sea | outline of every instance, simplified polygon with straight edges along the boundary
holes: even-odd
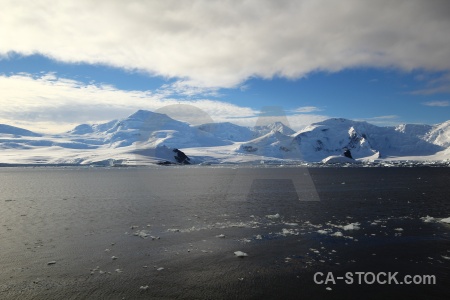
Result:
[[[165,166],[143,167],[0,167],[0,299],[450,299],[450,167],[350,167],[230,166]]]

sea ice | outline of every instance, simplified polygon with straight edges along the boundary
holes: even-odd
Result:
[[[333,236],[338,237],[342,237],[343,236],[342,232],[338,231],[330,235]]]
[[[356,230],[360,229],[359,225],[361,224],[357,222],[353,223],[351,223],[342,227],[343,230]]]
[[[439,221],[441,222],[450,224],[450,217],[442,219]]]
[[[133,233],[134,236],[138,236],[144,239],[146,239],[149,235],[148,231],[144,230],[139,230]]]
[[[292,229],[289,229],[283,228],[281,234],[281,235],[285,236],[290,235],[298,235],[299,233]]]
[[[280,218],[280,216],[278,213],[274,215],[266,215],[267,218],[272,219],[276,219]]]
[[[248,254],[244,252],[240,251],[237,251],[233,253],[238,257],[244,257],[248,256]]]
[[[435,222],[435,218],[432,217],[427,215],[426,217],[422,217],[421,220],[424,222],[428,223]]]

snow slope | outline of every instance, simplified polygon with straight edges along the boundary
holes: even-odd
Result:
[[[3,124],[0,124],[0,135],[12,135],[17,137],[22,136],[38,137],[41,136],[40,134],[21,128]]]
[[[450,160],[450,121],[435,125],[424,125],[406,124],[395,127],[380,127],[364,122],[341,119],[331,119],[315,123],[296,133],[290,128],[279,122],[268,125],[251,128],[240,126],[230,123],[212,123],[195,126],[172,119],[168,115],[140,110],[126,118],[99,124],[80,124],[70,131],[59,135],[43,135],[28,130],[7,125],[0,125],[0,163],[39,163],[104,164],[109,165],[122,162],[126,164],[156,162],[162,160],[174,161],[173,149],[180,149],[192,158],[193,163],[209,162],[214,163],[231,162],[235,163],[269,161],[296,161],[319,162],[329,157],[340,157],[347,148],[356,160]]]
[[[250,128],[241,126],[228,122],[221,123],[210,123],[194,126],[202,131],[207,132],[220,139],[235,142],[242,142],[250,140],[257,137],[259,134]]]
[[[421,156],[430,155],[445,149],[444,147],[429,142],[414,135],[401,132],[392,127],[379,127],[365,122],[353,121],[345,119],[330,119],[317,123],[313,124],[297,134],[295,137],[296,142],[307,159],[316,161],[320,158],[324,158],[333,155],[341,155],[345,148],[350,150],[354,158],[358,158],[373,157],[376,153],[380,158],[392,156]]]
[[[449,121],[442,123],[432,127],[432,129],[424,135],[424,139],[429,142],[443,147],[448,148],[450,147],[450,119]]]

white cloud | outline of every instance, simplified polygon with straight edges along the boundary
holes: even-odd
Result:
[[[397,119],[400,117],[397,115],[386,115],[382,116],[378,116],[365,119],[367,120],[388,120]]]
[[[424,105],[434,107],[449,107],[450,105],[450,101],[430,101],[422,103]]]
[[[165,84],[158,89],[156,93],[163,95],[167,97],[176,95],[180,95],[188,98],[203,97],[216,97],[220,96],[218,90],[220,89],[213,87],[202,87],[190,85],[187,81],[179,80],[169,84]]]
[[[151,74],[180,79],[187,85],[203,87],[235,87],[250,77],[270,78],[277,76],[288,78],[299,78],[315,70],[336,71],[357,66],[392,67],[403,69],[450,70],[450,6],[446,0],[388,0],[370,1],[348,0],[343,1],[309,0],[299,1],[295,0],[277,1],[268,0],[228,1],[202,0],[184,1],[98,0],[59,1],[41,0],[3,0],[0,12],[0,56],[6,56],[12,51],[27,55],[38,53],[66,62],[100,63],[127,69],[139,69]]]
[[[323,110],[317,107],[311,106],[305,106],[303,107],[299,107],[293,110],[293,112],[300,113],[307,113],[320,111]]]
[[[68,130],[81,123],[92,123],[112,120],[126,117],[139,109],[144,109],[166,113],[175,118],[192,123],[204,122],[200,120],[192,120],[192,110],[184,109],[179,104],[191,105],[203,111],[205,116],[204,120],[211,120],[215,122],[230,122],[245,126],[255,126],[258,120],[260,112],[249,108],[211,99],[195,99],[182,101],[168,97],[163,93],[154,93],[147,91],[125,91],[106,85],[85,84],[77,81],[58,77],[52,73],[39,76],[24,73],[11,76],[0,75],[0,89],[2,93],[0,100],[0,122],[33,130],[45,132],[60,132]],[[294,114],[280,120],[298,130],[311,123],[323,120],[325,116]],[[274,121],[279,117],[275,117]]]
[[[411,94],[416,95],[430,95],[444,93],[450,93],[450,73],[445,73],[443,74],[442,74],[436,78],[427,78],[427,75],[417,76],[416,80],[421,81],[425,81],[426,83],[426,87],[424,88],[413,91]]]
[[[58,78],[52,73],[38,76],[23,73],[11,76],[0,75],[0,89],[2,93],[0,100],[0,122],[20,126],[32,125],[30,129],[38,128],[44,131],[60,132],[83,122],[100,122],[125,117],[139,109],[146,109],[154,111],[174,104],[190,104],[204,111],[215,121],[220,121],[232,117],[239,118],[251,116],[256,116],[257,112],[249,108],[218,101],[203,99],[189,100],[183,101],[172,99],[163,93],[153,93],[149,91],[123,91],[107,85],[84,84],[80,82],[63,78]]]
[[[401,117],[397,115],[384,115],[382,116],[378,116],[367,118],[361,119],[361,121],[365,121],[371,124],[379,126],[395,126],[401,123],[400,119]]]

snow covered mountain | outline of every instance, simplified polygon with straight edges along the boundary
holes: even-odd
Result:
[[[402,127],[408,129],[407,133],[401,131],[397,128],[389,127],[380,127],[364,122],[353,121],[344,119],[330,119],[325,121],[313,124],[291,137],[280,132],[274,131],[263,137],[241,144],[238,151],[279,158],[295,158],[307,161],[320,161],[329,156],[342,155],[346,149],[350,150],[353,158],[358,159],[364,158],[369,159],[403,156],[424,156],[431,155],[444,150],[445,146],[433,143],[425,138],[433,131],[431,126],[426,130],[422,127],[411,130],[409,125]],[[446,136],[441,131],[439,137]]]
[[[0,124],[0,135],[4,136],[5,135],[10,135],[18,137],[23,136],[37,137],[41,136],[40,134],[24,129],[8,125],[2,124]]]
[[[212,162],[248,162],[265,160],[318,162],[330,156],[342,155],[345,150],[350,150],[352,157],[358,160],[450,160],[450,121],[433,126],[408,124],[391,127],[379,127],[368,123],[343,119],[331,119],[312,124],[297,133],[280,122],[252,128],[240,126],[230,123],[212,123],[195,126],[171,118],[164,114],[140,110],[126,118],[99,124],[82,124],[63,134],[55,135],[43,135],[28,130],[7,125],[0,125],[0,163],[51,163],[90,164],[101,162],[108,164],[120,162],[127,164],[147,162],[168,161],[176,162],[174,154],[178,148],[192,159],[191,163]]]
[[[126,147],[135,144],[139,144],[140,146],[155,147],[163,144],[170,147],[191,147],[214,146],[221,146],[231,144],[231,142],[224,141],[208,133],[191,126],[187,123],[175,120],[163,114],[142,110],[137,111],[137,112],[122,120],[115,120],[107,123],[90,125],[86,124],[79,125],[67,133],[76,138],[77,141],[84,141],[89,144],[92,140],[102,141],[102,144],[112,148]]]
[[[200,130],[207,132],[220,139],[235,142],[242,142],[250,140],[257,137],[259,134],[250,128],[241,126],[228,122],[221,123],[209,123],[195,126]]]
[[[448,148],[450,147],[450,120],[443,123],[439,124],[435,126],[428,132],[424,135],[424,139],[427,141],[432,143],[443,147]]]
[[[285,135],[291,135],[295,134],[295,131],[280,122],[277,122],[262,126],[248,127],[241,126],[228,122],[221,123],[212,123],[204,124],[196,126],[200,130],[211,133],[218,138],[235,142],[242,142],[249,141],[256,138],[261,137],[273,131],[279,132]]]
[[[445,149],[444,147],[432,143],[422,138],[424,133],[422,128],[415,134],[402,132],[393,127],[380,127],[364,122],[354,121],[343,119],[330,119],[325,121],[313,124],[309,126],[295,136],[295,141],[307,159],[315,160],[320,157],[340,154],[346,149],[350,150],[354,158],[375,157],[381,158],[403,156],[425,156],[434,154]],[[410,126],[404,126],[409,129]]]

